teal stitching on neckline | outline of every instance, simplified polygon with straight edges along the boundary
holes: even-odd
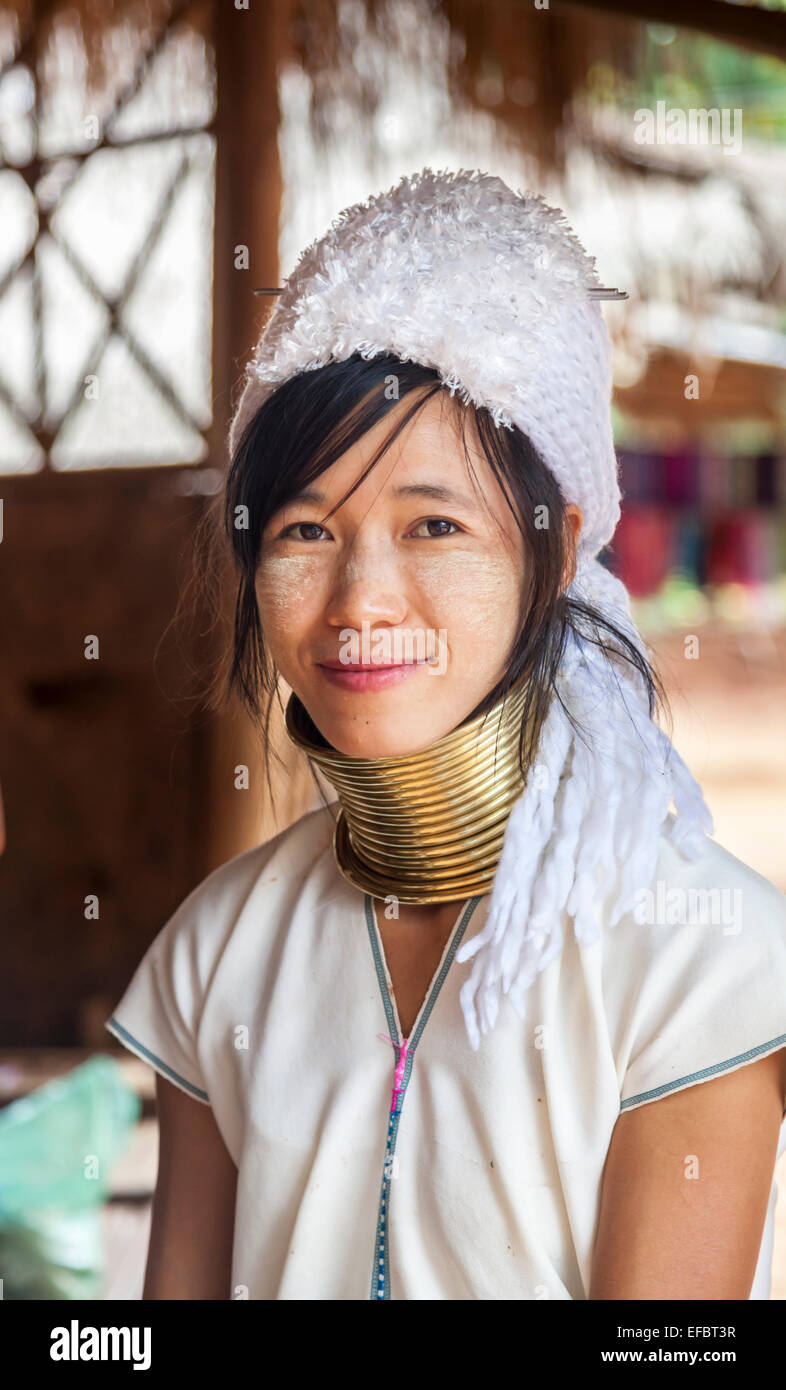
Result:
[[[750,1050],[709,1067],[664,1084],[652,1090],[637,1094],[621,1102],[620,1111],[645,1100],[657,1098],[672,1091],[677,1088],[720,1073],[738,1064],[743,1063],[780,1045],[786,1043],[786,1034],[783,1034]]]
[[[438,996],[467,925],[482,897],[478,896],[468,901],[455,927],[448,952],[432,988],[408,1048],[408,1055],[414,1052]],[[391,1036],[397,1045],[401,1043],[395,1021],[395,1017],[377,937],[378,930],[374,914],[372,897],[367,892],[364,896],[366,920],[380,989]]]
[[[172,1078],[191,1094],[209,1103],[209,1097],[207,1092],[191,1083],[170,1067],[160,1058],[141,1043],[131,1034],[112,1016],[105,1025],[110,1032],[114,1032],[145,1060],[146,1060],[165,1075]]]
[[[371,1282],[370,1300],[377,1301],[391,1299],[387,1250],[389,1220],[391,1175],[387,1170],[394,1159],[400,1118],[414,1059],[413,1055],[438,996],[467,925],[481,897],[474,897],[467,902],[454,929],[449,948],[438,974],[433,984],[408,1048],[396,1110],[389,1115],[382,1183],[377,1219]],[[378,930],[371,895],[365,894],[365,915],[381,994],[390,1031],[399,1056],[402,1041],[399,1037],[393,1008],[377,937]]]
[[[386,982],[383,964],[377,942],[376,927],[373,910],[372,900],[369,894],[365,894],[364,899],[366,920],[369,933],[378,981],[388,1024],[391,1036],[398,1045],[400,1041],[395,1022],[395,1017]]]

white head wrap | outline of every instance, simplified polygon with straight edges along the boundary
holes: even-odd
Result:
[[[626,632],[646,657],[624,585],[595,558],[611,539],[620,515],[620,495],[611,421],[611,344],[599,305],[587,291],[601,287],[591,258],[570,229],[562,211],[534,195],[514,193],[501,179],[478,171],[438,172],[425,168],[382,193],[341,212],[327,232],[304,250],[286,283],[246,371],[245,386],[229,430],[230,453],[264,400],[290,376],[360,353],[368,359],[383,352],[436,369],[450,392],[489,410],[498,426],[518,426],[530,439],[559,483],[566,503],[577,503],[583,514],[575,577],[567,594],[591,603]],[[460,996],[472,1048],[496,1021],[502,991],[523,1019],[528,985],[562,948],[560,914],[566,908],[581,943],[598,940],[598,896],[610,892],[609,924],[613,926],[654,878],[660,835],[673,800],[676,814],[668,830],[672,841],[686,858],[697,858],[713,825],[700,788],[650,715],[644,683],[626,662],[613,663],[593,643],[571,632],[556,686],[588,742],[575,732],[558,699],[552,700],[524,791],[511,812],[484,928],[460,948],[456,960],[475,959]]]

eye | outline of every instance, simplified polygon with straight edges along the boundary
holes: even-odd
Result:
[[[298,522],[286,527],[280,534],[283,539],[289,537],[296,540],[311,541],[321,540],[327,533],[324,528],[317,523],[305,522]],[[322,533],[321,535],[315,533]]]
[[[425,538],[438,538],[459,532],[460,528],[455,523],[444,518],[428,518],[416,523],[411,534],[418,534]],[[421,528],[429,528],[424,532]],[[445,528],[453,528],[451,530]]]

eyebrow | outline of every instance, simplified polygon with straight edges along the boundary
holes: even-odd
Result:
[[[452,489],[442,484],[434,483],[421,483],[401,486],[393,490],[396,497],[418,496],[468,507],[475,505],[467,495]],[[290,503],[311,501],[318,504],[326,501],[325,493],[316,488],[307,488],[297,493],[290,499]]]

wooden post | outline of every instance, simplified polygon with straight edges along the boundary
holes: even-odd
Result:
[[[275,302],[253,294],[254,286],[279,284],[278,242],[283,181],[278,148],[279,121],[278,72],[289,51],[289,27],[294,6],[293,0],[247,0],[247,7],[224,0],[215,8],[218,93],[213,347],[215,420],[211,434],[211,461],[224,475],[228,466],[227,427],[240,392],[242,373]],[[205,814],[202,854],[206,872],[275,833],[314,803],[313,785],[301,758],[280,734],[275,741],[291,772],[281,783],[284,794],[274,816],[264,791],[260,740],[250,720],[239,706],[213,719],[207,735],[202,804]],[[236,789],[233,769],[247,764],[251,780],[250,791]],[[237,248],[248,247],[248,269],[236,268]]]

